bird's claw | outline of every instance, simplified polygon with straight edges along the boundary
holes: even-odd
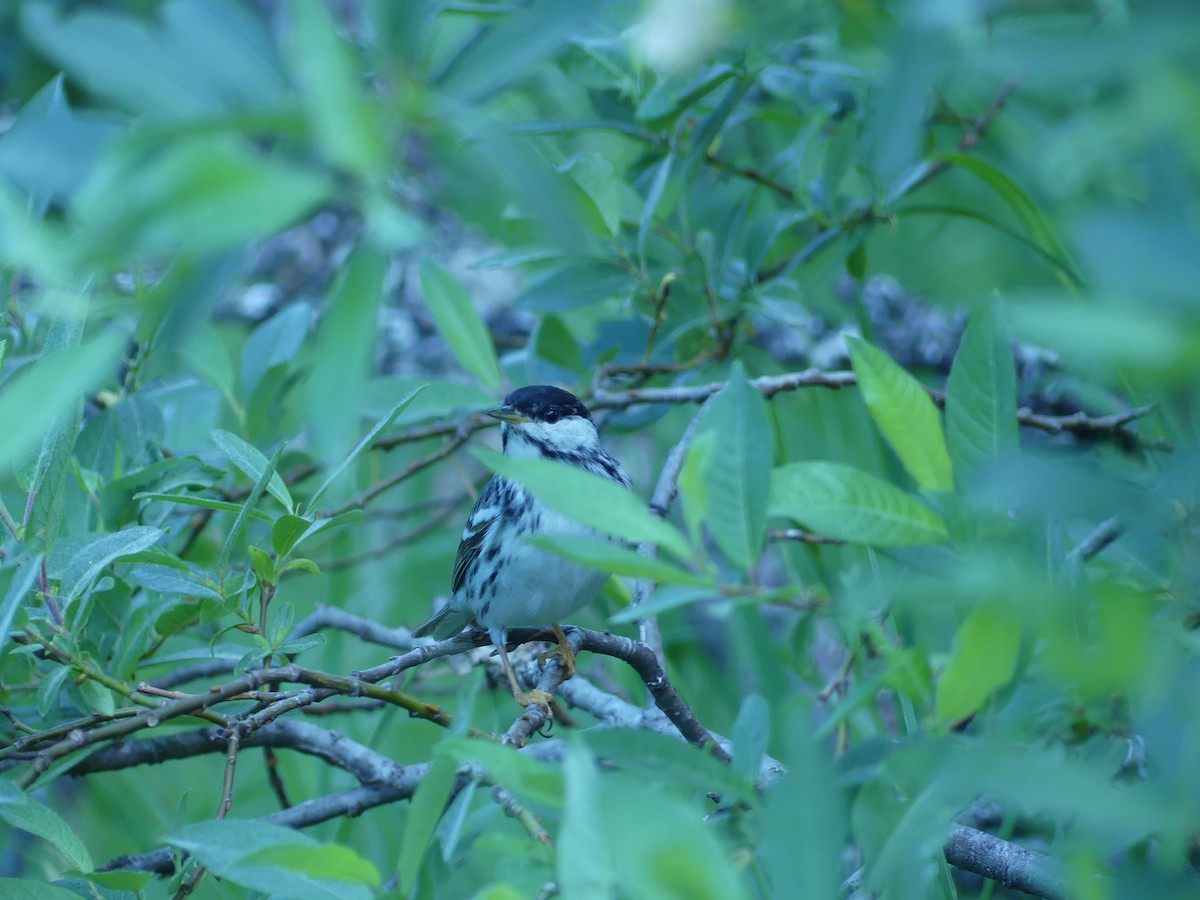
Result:
[[[521,691],[514,694],[514,697],[520,706],[527,707],[534,705],[540,706],[545,709],[548,718],[552,718],[551,703],[552,699],[552,695],[547,692],[535,689],[528,692]]]
[[[544,663],[555,657],[561,658],[565,671],[564,681],[572,678],[576,672],[575,655],[568,641],[566,635],[558,625],[553,625],[552,629],[557,639],[557,647],[553,650],[538,656],[538,661]]]

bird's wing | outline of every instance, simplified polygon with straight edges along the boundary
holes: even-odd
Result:
[[[502,509],[501,496],[503,492],[503,485],[500,477],[493,477],[485,486],[478,498],[464,530],[454,563],[451,590],[452,594],[457,593],[464,583],[468,571],[480,554],[485,540],[492,527],[498,519]]]

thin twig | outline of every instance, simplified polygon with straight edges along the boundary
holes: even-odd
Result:
[[[397,534],[378,547],[355,554],[318,563],[320,568],[324,572],[354,567],[388,554],[394,550],[413,542],[439,529],[456,511],[456,505],[448,505],[420,525],[408,531]],[[460,496],[459,502],[468,498],[464,491]]]
[[[321,514],[325,517],[332,517],[351,510],[363,507],[381,494],[433,464],[450,456],[466,443],[471,431],[461,426],[438,450],[412,461],[402,469],[352,498],[343,504]]]
[[[846,543],[844,540],[793,528],[785,529],[768,529],[768,539],[775,541],[785,541],[798,542],[813,545],[842,545]]]
[[[268,780],[276,797],[281,809],[288,809],[293,805],[290,800],[281,774],[278,757],[273,747],[264,747],[264,762],[268,776]]]
[[[1113,516],[1102,522],[1086,537],[1075,547],[1067,555],[1068,562],[1078,564],[1093,558],[1114,542],[1124,530],[1124,525],[1119,516]]]
[[[492,797],[508,816],[517,820],[534,840],[547,846],[553,847],[553,843],[549,834],[539,818],[518,801],[506,786],[498,784],[492,788]]]

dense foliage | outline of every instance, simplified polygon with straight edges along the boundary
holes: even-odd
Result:
[[[1197,541],[1200,203],[1200,10],[1190,1],[572,2],[16,0],[0,10],[0,265],[8,287],[0,352],[0,813],[0,894],[38,898],[202,895],[486,897],[988,897],[1007,890],[981,874],[1057,897],[1196,896],[1200,793],[1200,546]],[[473,491],[498,466],[568,513],[630,542],[555,544],[555,552],[618,574],[578,621],[579,675],[525,653],[522,672],[560,695],[554,726],[515,705],[471,636],[415,650],[409,632],[443,595]],[[549,468],[503,461],[483,412],[513,386],[540,381],[574,389],[602,421],[606,444],[633,472],[638,500]]]

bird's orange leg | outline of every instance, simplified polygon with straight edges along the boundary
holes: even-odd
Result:
[[[502,664],[510,685],[514,698],[521,706],[526,707],[532,704],[543,706],[549,711],[552,698],[549,693],[539,690],[534,690],[527,692],[522,691],[516,677],[505,647],[501,643],[498,647]]]
[[[539,661],[543,662],[556,656],[562,659],[566,672],[564,680],[572,678],[576,671],[575,655],[563,630],[558,624],[552,624],[551,628],[557,640],[557,646],[555,650],[539,656]]]

